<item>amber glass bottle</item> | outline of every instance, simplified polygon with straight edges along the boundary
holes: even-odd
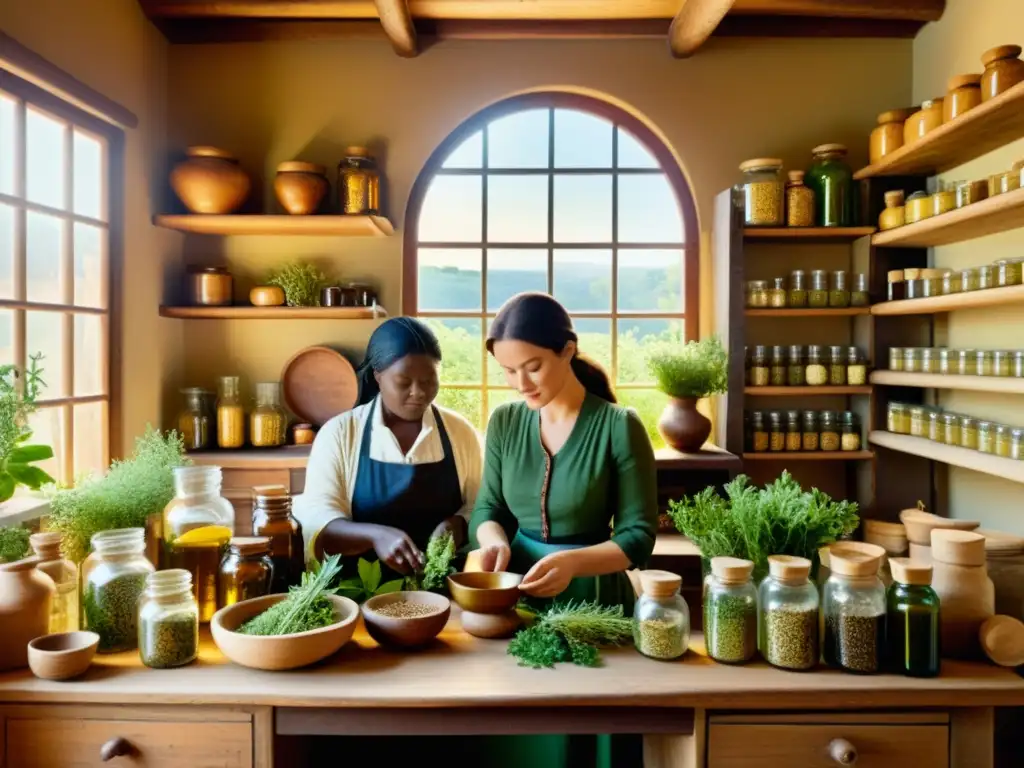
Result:
[[[273,567],[272,593],[286,593],[289,587],[300,583],[304,567],[303,539],[301,525],[291,514],[292,501],[285,486],[281,485],[254,486],[253,535],[259,537],[268,537],[271,541],[271,559]]]

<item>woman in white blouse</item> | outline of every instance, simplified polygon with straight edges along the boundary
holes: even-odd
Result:
[[[469,422],[457,413],[432,404],[439,392],[440,345],[428,326],[412,318],[396,317],[381,324],[370,337],[361,369],[358,406],[329,420],[316,436],[307,468],[305,491],[296,501],[296,515],[303,527],[307,559],[321,559],[326,555],[358,556],[373,550],[382,564],[401,575],[422,568],[428,540],[449,530],[460,548],[466,539],[468,518],[473,508],[480,481],[482,465],[482,446],[479,434]]]

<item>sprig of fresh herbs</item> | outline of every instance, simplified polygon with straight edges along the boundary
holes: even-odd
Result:
[[[270,273],[265,280],[265,284],[279,286],[285,292],[287,306],[309,307],[318,306],[320,302],[320,289],[328,283],[326,275],[313,265],[304,263],[289,263]]]
[[[8,563],[17,561],[26,557],[30,550],[29,531],[19,526],[0,527],[0,563]]]
[[[402,591],[404,584],[404,579],[395,579],[381,584],[382,572],[380,561],[370,561],[360,558],[357,565],[358,577],[342,580],[337,588],[339,593],[354,600],[360,604],[377,595]]]
[[[425,590],[430,591],[445,590],[447,582],[447,577],[456,571],[452,564],[457,552],[454,537],[451,532],[446,532],[429,540],[425,555],[425,563],[423,569],[406,577],[404,589],[412,591]]]
[[[520,666],[535,668],[550,668],[560,662],[568,662],[587,667],[596,667],[601,665],[600,648],[625,645],[632,642],[632,620],[624,617],[622,606],[609,606],[587,601],[576,602],[570,601],[563,604],[555,603],[539,614],[522,605],[517,609],[528,625],[519,631],[509,644],[508,653],[518,659]]]
[[[0,502],[10,499],[19,485],[35,490],[55,482],[54,478],[40,468],[32,465],[36,462],[44,461],[53,457],[52,447],[40,444],[26,444],[33,434],[28,425],[28,418],[37,408],[37,400],[45,385],[42,376],[43,371],[39,364],[44,356],[37,354],[30,356],[28,365],[21,373],[16,366],[9,364],[0,366]]]
[[[263,636],[295,634],[327,626],[335,622],[334,605],[327,596],[338,591],[329,587],[341,570],[341,557],[333,554],[312,570],[303,573],[300,585],[291,588],[286,598],[244,623],[237,631],[242,634]]]

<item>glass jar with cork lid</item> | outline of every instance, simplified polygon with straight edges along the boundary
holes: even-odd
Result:
[[[218,378],[218,396],[216,408],[217,416],[217,445],[223,449],[233,449],[242,447],[245,442],[245,415],[244,408],[241,402],[240,385],[240,380],[238,376],[223,376]]]
[[[886,594],[886,652],[892,671],[914,677],[933,677],[939,674],[940,667],[939,646],[939,597],[931,586],[932,576],[932,565],[901,557],[888,559],[893,581]]]
[[[823,589],[821,609],[824,621],[823,657],[828,665],[853,673],[869,674],[881,671],[884,654],[886,604],[885,589],[878,576],[881,560],[885,554],[884,549],[875,545],[857,542],[839,542],[829,547],[829,561],[830,575]]]
[[[271,594],[271,586],[274,570],[270,556],[271,538],[264,536],[234,537],[229,540],[228,550],[221,562],[218,574],[218,609],[246,600]]]
[[[784,222],[784,209],[785,189],[781,174],[783,163],[781,159],[773,158],[755,158],[742,163],[739,168],[744,177],[740,187],[743,196],[744,222],[745,226],[782,226]]]
[[[703,629],[708,656],[721,663],[740,664],[750,661],[757,652],[757,591],[752,582],[753,562],[733,557],[713,557],[711,561],[711,579],[704,597],[704,620]]]
[[[284,485],[260,485],[253,488],[254,503],[253,508],[253,536],[268,537],[271,541],[271,560],[273,564],[273,580],[271,586],[271,593],[287,593],[290,587],[299,585],[305,568],[302,526],[292,515],[292,499]]]
[[[690,636],[690,616],[687,604],[680,595],[681,577],[673,573],[657,570],[640,571],[639,580],[642,591],[635,604],[633,629],[635,646],[640,653],[653,659],[670,660],[683,656],[687,650]]]
[[[364,147],[352,146],[345,149],[344,158],[338,165],[338,194],[341,213],[348,215],[379,215],[379,174],[375,160],[368,149]]]
[[[768,556],[769,576],[762,581],[759,590],[759,648],[765,660],[775,667],[792,670],[807,670],[816,666],[819,658],[819,595],[814,583],[809,580],[811,561],[805,558],[782,555]]]
[[[279,382],[260,382],[255,385],[255,409],[250,413],[249,424],[249,435],[252,446],[257,448],[282,446],[286,443],[287,429],[287,417],[281,405],[281,388]]]
[[[788,171],[788,180],[786,184],[786,225],[792,227],[810,227],[814,226],[815,204],[814,192],[804,183],[805,172],[797,170]]]
[[[806,276],[804,270],[793,270],[790,275],[788,297],[788,306],[791,308],[806,308],[808,305],[808,294]]]

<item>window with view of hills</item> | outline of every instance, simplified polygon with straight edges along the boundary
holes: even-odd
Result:
[[[568,309],[580,338],[580,351],[604,365],[612,377],[620,402],[637,409],[656,444],[661,442],[654,427],[666,399],[654,389],[645,361],[652,350],[677,346],[695,334],[696,306],[687,306],[687,280],[696,281],[696,248],[687,248],[684,210],[693,211],[688,190],[670,152],[638,120],[601,101],[567,94],[533,94],[496,105],[467,122],[438,149],[416,183],[408,214],[406,312],[424,318],[438,334],[444,355],[440,403],[460,412],[481,428],[495,407],[518,397],[483,345],[490,322],[504,301],[521,291],[548,291]]]

